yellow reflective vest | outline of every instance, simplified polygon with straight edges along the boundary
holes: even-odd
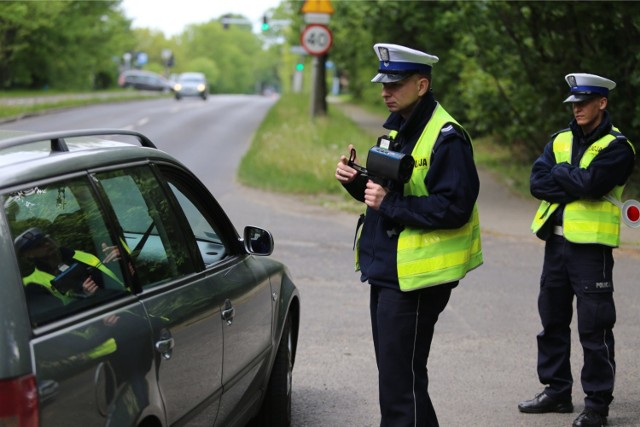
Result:
[[[481,265],[483,261],[481,246],[478,209],[476,203],[468,223],[457,229],[441,229],[431,230],[406,226],[399,236],[397,252],[397,264],[399,284],[402,291],[409,291],[452,282],[462,279],[467,272]],[[454,123],[459,126],[458,122],[449,115],[440,104],[437,104],[432,116],[412,151],[416,164],[410,180],[404,185],[404,194],[410,196],[428,196],[428,191],[424,182],[429,168],[433,148],[442,129],[448,123]],[[391,136],[398,134],[392,132]]]
[[[620,209],[616,204],[604,199],[593,200],[581,199],[570,203],[566,204],[563,216],[563,235],[569,241],[575,243],[594,243],[614,247],[620,246]],[[570,129],[557,134],[552,143],[556,163],[571,163],[571,157],[573,142],[573,136]],[[579,168],[586,169],[595,157],[612,142],[618,138],[616,134],[611,133],[593,142],[582,156],[579,163]],[[534,218],[531,227],[532,233],[537,233],[559,206],[559,204],[542,201]],[[620,201],[624,186],[617,186],[609,192],[608,196]],[[635,152],[633,145],[627,141],[630,145]],[[613,131],[619,132],[614,126]]]

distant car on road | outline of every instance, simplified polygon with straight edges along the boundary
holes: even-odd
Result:
[[[197,96],[205,100],[207,99],[209,88],[205,75],[203,73],[195,72],[186,72],[179,75],[176,82],[173,87],[175,98],[179,101],[182,97],[189,96]]]
[[[128,70],[121,73],[118,79],[119,86],[125,88],[132,88],[140,90],[147,90],[167,92],[171,89],[171,84],[166,78],[156,73],[143,70]]]

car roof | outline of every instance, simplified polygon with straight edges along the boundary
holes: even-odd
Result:
[[[168,154],[160,150],[144,135],[134,131],[115,129],[90,129],[84,130],[65,131],[44,133],[23,133],[18,136],[0,132],[0,188],[8,188],[26,183],[85,171],[89,169],[118,164],[149,161],[153,159],[172,163],[182,166],[180,162]]]

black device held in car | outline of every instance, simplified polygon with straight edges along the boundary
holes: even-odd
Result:
[[[51,284],[59,293],[66,294],[70,291],[77,294],[82,294],[83,292],[82,286],[87,277],[91,275],[93,268],[77,262],[70,266],[54,278],[51,280]]]
[[[352,167],[370,178],[375,182],[381,183],[385,179],[403,183],[409,182],[415,163],[413,156],[393,150],[393,140],[389,137],[385,135],[378,138],[377,144],[370,149],[367,157],[366,168],[355,163],[356,153],[355,149],[351,150],[350,157],[348,163],[350,167]]]

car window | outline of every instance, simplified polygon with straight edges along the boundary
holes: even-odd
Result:
[[[186,217],[205,265],[209,266],[225,257],[227,251],[211,218],[208,218],[206,211],[200,203],[195,194],[192,194],[192,189],[178,180],[173,180],[169,178],[169,185],[174,194]]]
[[[188,82],[199,83],[204,81],[204,79],[196,76],[188,76],[186,77],[182,77],[178,80],[181,82]]]
[[[3,200],[10,227],[32,323],[36,326],[49,322],[128,294],[123,273],[124,261],[116,237],[109,230],[95,192],[86,178],[77,178],[35,187],[31,187],[5,195]]]
[[[96,178],[104,191],[113,209],[122,230],[127,249],[130,252],[137,279],[144,289],[178,278],[195,271],[195,265],[180,227],[180,222],[176,219],[161,185],[149,167],[145,166],[96,174]]]

